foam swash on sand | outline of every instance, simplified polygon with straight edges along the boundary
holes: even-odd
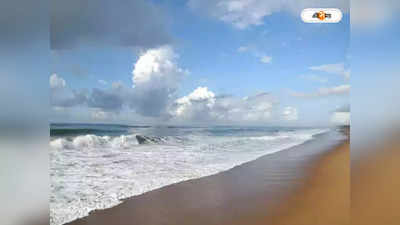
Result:
[[[302,143],[313,138],[316,134],[327,132],[327,129],[239,128],[226,127],[210,128],[181,128],[177,127],[163,128],[137,127],[126,127],[115,132],[114,127],[103,126],[99,129],[87,129],[87,134],[82,134],[82,129],[76,129],[77,136],[70,126],[68,132],[58,131],[53,133],[64,135],[52,135],[50,143],[51,177],[50,214],[52,225],[59,225],[87,215],[91,210],[109,208],[121,203],[122,199],[141,194],[171,184],[187,180],[206,176],[230,169],[236,166],[255,159],[261,156],[283,150]],[[66,128],[52,127],[53,130]]]

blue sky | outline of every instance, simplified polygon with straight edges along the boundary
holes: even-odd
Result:
[[[265,92],[270,95],[273,103],[270,119],[263,118],[262,122],[266,124],[315,125],[330,125],[332,114],[336,109],[349,104],[348,88],[349,82],[342,73],[348,70],[350,26],[348,13],[339,24],[307,24],[302,22],[299,16],[291,11],[279,10],[261,18],[262,24],[251,24],[239,28],[229,21],[225,21],[210,15],[203,11],[199,12],[192,8],[184,1],[169,3],[162,1],[154,1],[152,5],[159,8],[165,17],[165,28],[171,39],[159,46],[169,46],[175,56],[173,62],[178,68],[186,71],[173,93],[175,99],[168,100],[170,105],[176,104],[175,100],[187,96],[199,87],[205,87],[217,97],[221,95],[229,95],[235,98],[243,98]],[[69,91],[85,91],[88,99],[93,88],[107,91],[111,89],[114,82],[120,82],[127,88],[133,89],[132,73],[138,60],[150,49],[158,49],[157,44],[153,47],[134,45],[130,46],[112,45],[90,41],[70,49],[53,49],[51,57],[52,73],[64,80]],[[81,112],[94,110],[82,103],[66,107],[54,100],[51,104],[58,109],[53,111],[53,120],[59,122],[70,121],[102,122],[119,121],[120,112],[108,112],[101,108],[96,108],[97,111],[105,111],[104,117],[99,121]],[[296,118],[286,122],[277,115],[284,111],[286,107],[296,108]],[[130,120],[126,115],[123,120],[132,123],[147,116],[133,113]],[[328,89],[346,85],[345,91],[317,91],[322,88]],[[195,121],[197,117],[185,115],[185,122],[189,123]],[[160,121],[156,118],[147,118],[149,122],[156,123]],[[213,123],[213,119],[207,118],[204,122]],[[158,117],[165,121],[165,115]],[[257,123],[248,120],[242,122]],[[134,107],[126,110],[135,111]],[[197,101],[192,99],[190,105]],[[227,119],[223,123],[230,123]],[[173,117],[171,122],[176,122]],[[242,106],[241,110],[247,107]]]

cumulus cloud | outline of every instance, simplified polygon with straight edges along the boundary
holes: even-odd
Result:
[[[261,56],[260,58],[260,62],[267,64],[271,63],[272,61],[272,57],[268,56]]]
[[[132,75],[133,87],[127,87],[121,82],[113,82],[110,88],[105,89],[93,88],[91,91],[83,90],[78,91],[69,89],[64,79],[55,74],[50,77],[49,81],[51,89],[51,102],[52,106],[67,107],[72,107],[80,105],[84,105],[91,109],[95,109],[107,113],[119,113],[125,109],[130,109],[143,116],[150,117],[158,117],[169,116],[167,109],[170,104],[176,99],[176,91],[183,78],[188,72],[178,66],[177,61],[179,57],[170,46],[163,46],[146,50],[141,53],[139,58],[134,65]]]
[[[337,95],[345,95],[349,94],[351,85],[339,85],[339,86],[319,88],[317,91],[309,93],[299,92],[294,92],[290,93],[292,96],[297,97],[303,97],[307,98],[318,97],[328,96]]]
[[[189,72],[179,67],[177,63],[178,56],[170,46],[163,46],[158,48],[148,50],[142,53],[134,67],[132,80],[134,85],[135,100],[132,106],[140,113],[147,116],[158,116],[164,112],[167,106],[175,94],[183,77]]]
[[[333,74],[341,75],[342,76],[346,79],[349,79],[350,77],[350,69],[346,69],[344,63],[339,63],[335,64],[327,64],[323,65],[315,66],[310,67],[309,69],[313,71],[319,71],[328,73]]]
[[[148,50],[142,53],[140,57],[136,63],[134,67],[133,74],[133,82],[135,86],[148,85],[155,88],[166,86],[170,87],[172,89],[176,89],[185,71],[177,65],[176,60],[178,56],[170,46],[164,46],[157,48]]]
[[[88,106],[92,108],[98,108],[102,109],[106,111],[118,111],[122,109],[124,101],[122,95],[121,97],[119,92],[118,92],[113,88],[110,90],[103,90],[95,88],[94,88],[91,93],[90,97],[87,102]]]
[[[74,107],[80,105],[84,105],[93,108],[100,109],[106,111],[119,111],[122,107],[124,103],[126,94],[122,88],[114,82],[111,89],[104,90],[95,88],[93,88],[90,92],[86,90],[73,90],[69,88],[65,80],[61,77],[56,74],[51,75],[49,80],[50,90],[50,102],[53,107]]]
[[[286,107],[285,107],[282,113],[283,118],[288,121],[294,121],[298,120],[298,113],[297,109],[293,107],[288,106]]]
[[[173,116],[175,116],[181,119],[185,119],[208,120],[210,116],[209,114],[214,106],[216,100],[214,92],[209,91],[207,87],[199,87],[188,95],[178,99],[175,102],[175,108],[172,112]]]
[[[230,24],[239,29],[244,29],[250,26],[255,26],[262,25],[264,18],[278,12],[289,12],[297,16],[299,15],[302,9],[310,7],[319,7],[326,8],[330,7],[342,9],[345,13],[349,8],[349,0],[289,0],[285,1],[267,0],[189,0],[188,5],[192,9],[201,11],[219,20]]]
[[[268,93],[260,93],[253,96],[246,97],[241,99],[236,99],[233,97],[231,97],[231,100],[225,98],[221,102],[222,107],[228,109],[227,113],[228,113],[226,117],[233,121],[254,122],[258,121],[263,122],[270,121],[273,116],[274,107],[277,103],[274,97],[273,97]]]
[[[95,120],[111,120],[123,115],[133,114],[139,118],[152,118],[161,120],[168,119],[172,122],[190,123],[194,122],[207,123],[257,124],[276,121],[282,117],[289,121],[297,120],[297,109],[287,106],[282,113],[278,108],[278,101],[268,93],[261,93],[243,98],[229,95],[217,95],[206,87],[198,87],[186,96],[178,98],[176,92],[183,78],[188,72],[180,67],[178,63],[179,56],[171,46],[162,46],[157,48],[149,49],[141,53],[132,70],[132,78],[133,86],[129,87],[120,82],[113,82],[108,89],[93,88],[92,90],[71,90],[64,79],[56,74],[51,75],[49,82],[51,89],[51,103],[53,108],[60,108],[76,107],[70,110],[86,112],[86,116]]]
[[[70,107],[82,104],[86,102],[87,98],[87,94],[86,92],[82,90],[83,91],[70,90],[67,86],[67,84],[65,80],[61,77],[56,74],[52,74],[49,79],[50,91],[50,103],[52,106],[61,107]]]
[[[82,90],[81,90],[80,90],[58,89],[51,92],[50,97],[50,102],[52,106],[67,107],[71,107],[79,105],[82,105],[86,103],[88,95],[86,91]]]
[[[60,77],[56,74],[52,74],[50,77],[49,81],[50,87],[50,88],[54,89],[55,88],[64,88],[66,85],[66,81],[64,79]]]
[[[113,113],[120,113],[124,108],[128,108],[130,103],[134,100],[134,94],[132,88],[126,86],[120,81],[110,83],[112,88],[103,89],[93,88],[88,96],[86,101],[86,105],[91,108],[106,112],[109,116]]]
[[[129,1],[119,0],[110,1],[106,0],[70,0],[66,1],[52,1],[50,5],[50,43],[52,49],[59,49],[72,48],[84,44],[97,44],[102,45],[107,44],[112,45],[135,46],[149,48],[158,46],[169,43],[170,37],[166,29],[166,18],[162,10],[150,1],[140,0]]]
[[[226,123],[258,123],[271,121],[273,117],[275,106],[277,102],[272,96],[267,93],[263,93],[253,96],[242,98],[226,95],[217,96],[206,87],[199,87],[188,95],[178,99],[175,102],[170,108],[170,113],[173,119],[180,121],[207,122]]]

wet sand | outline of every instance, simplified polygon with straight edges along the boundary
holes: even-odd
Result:
[[[137,196],[127,199],[121,204],[109,209],[92,212],[89,216],[72,222],[73,225],[82,224],[101,225],[105,224],[122,225],[156,225],[160,224],[169,225],[249,224],[298,225],[304,224],[311,225],[333,225],[348,224],[349,202],[349,160],[348,143],[340,143],[329,135],[322,135],[316,139],[290,149],[267,155],[224,172],[211,176],[175,184]]]

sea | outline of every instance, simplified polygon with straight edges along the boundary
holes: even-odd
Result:
[[[121,203],[124,199],[179,182],[211,175],[224,171],[266,155],[285,150],[315,138],[320,134],[333,131],[329,128],[256,127],[217,126],[213,127],[163,126],[136,126],[105,124],[63,124],[59,123],[50,125],[50,181],[51,185],[50,204],[50,225],[60,225],[88,215],[90,211],[112,207]]]

